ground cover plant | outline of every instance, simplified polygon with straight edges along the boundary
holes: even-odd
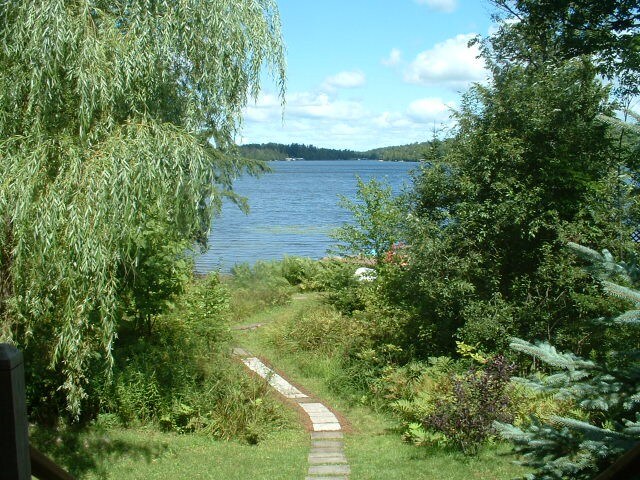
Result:
[[[86,404],[84,422],[69,423],[63,417],[53,424],[40,423],[32,427],[31,438],[35,445],[79,478],[162,478],[178,475],[181,468],[199,475],[222,475],[226,478],[243,478],[241,472],[251,472],[257,478],[294,478],[301,471],[305,458],[297,436],[301,431],[294,413],[283,405],[264,382],[247,375],[243,365],[233,359],[230,354],[232,347],[229,325],[229,291],[216,274],[189,282],[168,311],[154,316],[150,331],[147,325],[141,326],[133,318],[122,323],[118,337],[119,344],[114,356],[113,378],[108,382],[95,381],[87,387],[94,402]],[[224,454],[248,459],[245,468],[238,470],[233,463],[224,461]],[[284,445],[289,445],[287,454],[276,453]],[[46,403],[35,406],[40,410],[52,408]]]
[[[306,456],[308,449],[306,442],[308,434],[301,429],[272,432],[268,438],[256,445],[240,441],[220,441],[207,435],[195,434],[186,435],[141,427],[124,428],[103,424],[80,430],[64,431],[31,431],[32,440],[37,447],[49,455],[78,479],[95,480],[113,479],[136,480],[178,478],[226,479],[239,480],[250,478],[262,480],[291,480],[303,477],[308,468]]]

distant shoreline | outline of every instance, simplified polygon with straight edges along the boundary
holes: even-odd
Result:
[[[293,143],[288,145],[276,143],[254,144],[245,144],[238,147],[241,155],[248,158],[264,161],[279,161],[328,160],[332,161],[349,160],[366,160],[396,162],[417,162],[429,157],[435,148],[439,148],[445,141],[436,140],[429,142],[422,142],[404,145],[384,147],[361,151],[345,149],[324,148],[308,145]]]

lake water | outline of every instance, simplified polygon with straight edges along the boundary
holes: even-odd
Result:
[[[337,205],[340,195],[355,199],[357,175],[366,181],[371,178],[386,179],[396,191],[400,191],[403,185],[410,183],[409,171],[418,165],[414,163],[382,162],[367,160],[347,161],[278,161],[268,163],[274,171],[259,178],[244,176],[238,179],[234,185],[236,192],[248,198],[251,210],[248,215],[243,214],[238,207],[230,203],[225,203],[221,216],[214,218],[208,252],[196,256],[196,270],[201,273],[217,270],[227,271],[236,263],[247,262],[251,264],[260,259],[268,260],[281,259],[284,255],[309,257],[317,259],[324,257],[333,242],[328,233],[350,219],[350,213]]]

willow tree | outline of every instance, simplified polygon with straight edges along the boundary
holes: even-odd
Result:
[[[24,348],[31,363],[46,372],[50,390],[64,393],[67,409],[78,415],[89,379],[90,364],[110,369],[112,344],[123,306],[123,295],[139,274],[141,259],[148,247],[201,238],[209,228],[211,215],[231,191],[233,177],[251,166],[229,153],[248,98],[258,95],[261,74],[267,66],[284,96],[284,56],[277,8],[274,0],[7,0],[0,2],[0,297],[1,340],[11,341]]]

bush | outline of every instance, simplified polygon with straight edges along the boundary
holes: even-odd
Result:
[[[455,376],[452,382],[450,394],[439,399],[435,402],[435,411],[424,418],[422,423],[425,428],[442,432],[450,442],[466,454],[475,454],[483,443],[496,433],[493,425],[495,421],[505,422],[513,420],[509,381],[515,366],[507,363],[504,357],[496,356],[488,361],[486,365],[480,370],[471,369],[461,376]]]
[[[351,337],[357,334],[353,327],[353,322],[351,322],[334,308],[328,305],[314,305],[303,309],[296,315],[284,322],[279,323],[271,328],[269,336],[271,342],[276,348],[290,352],[305,351],[320,352],[330,354],[342,350]]]
[[[323,266],[322,262],[310,258],[285,256],[280,263],[281,274],[287,281],[290,285],[297,286],[302,290],[318,290],[317,280],[322,274]]]
[[[461,360],[455,361],[447,357],[431,358],[428,364],[413,363],[391,371],[381,378],[379,383],[385,387],[377,392],[392,401],[391,406],[404,422],[404,438],[419,444],[452,445],[467,454],[475,454],[483,443],[494,435],[493,422],[502,418],[513,419],[513,388],[509,381],[514,367],[502,357],[493,357],[479,368],[475,366],[463,370],[466,361]]]

